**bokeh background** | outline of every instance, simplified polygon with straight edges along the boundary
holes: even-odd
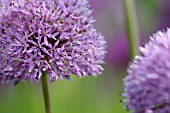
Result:
[[[94,8],[93,15],[96,19],[95,27],[106,37],[108,48],[107,47],[108,52],[106,56],[106,62],[104,65],[105,70],[103,74],[97,77],[93,77],[79,78],[73,75],[71,81],[63,80],[58,80],[54,83],[50,84],[49,88],[50,92],[51,101],[52,109],[52,113],[128,113],[130,112],[123,108],[124,104],[125,103],[119,102],[124,98],[119,95],[123,92],[123,78],[127,75],[126,70],[129,61],[128,46],[124,20],[124,11],[123,0],[90,0],[91,6],[93,10]],[[10,84],[5,85],[3,84],[0,85],[0,113],[45,113],[42,92],[40,83],[35,83],[31,84],[28,80],[27,82],[21,83],[11,90]],[[165,29],[170,26],[170,0],[135,0],[136,7],[139,24],[140,34],[140,44],[142,45],[148,41],[149,36],[158,30]]]

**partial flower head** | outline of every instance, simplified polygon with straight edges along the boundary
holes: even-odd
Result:
[[[124,79],[125,87],[125,94],[123,94],[127,99],[128,100],[123,100],[127,102],[127,108],[135,113],[170,113],[170,29],[167,29],[167,31],[160,31],[152,36],[149,41],[145,46],[140,48],[141,56],[137,56],[134,61],[130,65],[129,69],[128,70],[128,76]]]
[[[95,21],[91,15],[90,7],[87,0],[26,0],[16,0],[10,2],[9,6],[5,6],[1,7],[0,28],[0,81],[5,82],[12,80],[17,83],[18,81],[30,79],[32,81],[36,80],[40,80],[42,74],[42,70],[48,72],[50,76],[50,81],[53,82],[59,77],[62,79],[69,78],[71,74],[75,74],[80,77],[91,75],[95,76],[102,73],[103,69],[100,65],[103,61],[105,54],[105,41],[102,35],[95,30],[93,26],[94,21]]]

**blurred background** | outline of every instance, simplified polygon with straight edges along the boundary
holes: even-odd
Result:
[[[129,58],[128,49],[128,45],[125,28],[124,19],[124,11],[123,0],[90,0],[91,7],[94,9],[93,14],[96,20],[95,26],[99,32],[101,32],[106,38],[108,46],[107,50],[108,52],[106,56],[106,62],[104,66],[105,70],[103,74],[96,77],[87,77],[81,79],[75,76],[72,76],[72,80],[70,81],[65,80],[65,81],[58,80],[50,85],[50,94],[52,109],[52,113],[128,113],[130,112],[123,108],[124,104],[119,101],[123,99],[120,95],[123,91],[123,83],[122,79],[126,76],[126,69],[128,65]],[[45,113],[42,93],[41,88],[41,84],[37,83],[31,84],[28,80],[27,82],[21,83],[11,90],[10,85],[0,85],[0,113]],[[135,0],[140,32],[140,43],[141,45],[145,44],[151,35],[158,30],[165,29],[170,26],[170,0]]]

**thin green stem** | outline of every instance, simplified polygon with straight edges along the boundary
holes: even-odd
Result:
[[[46,72],[42,71],[42,88],[43,92],[44,100],[45,105],[46,113],[51,113],[50,100],[48,88],[48,85]]]
[[[130,58],[132,61],[134,57],[138,54],[139,38],[139,34],[138,25],[135,6],[134,0],[124,0],[125,5],[126,21],[127,31],[129,43],[130,54]]]

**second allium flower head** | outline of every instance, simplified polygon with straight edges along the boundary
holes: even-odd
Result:
[[[128,70],[128,76],[124,79],[125,85],[125,94],[122,94],[127,98],[126,103],[127,101],[127,108],[134,111],[134,113],[170,113],[170,29],[166,29],[168,30],[163,32],[160,31],[153,36],[150,40],[145,46],[140,48],[141,53],[142,55],[141,56],[137,56],[133,62],[130,66]]]
[[[40,80],[42,75],[42,71],[47,71],[50,76],[50,81],[53,82],[59,77],[62,79],[69,78],[70,74],[75,74],[81,77],[88,75],[94,75],[101,74],[103,69],[100,65],[103,61],[106,52],[105,51],[106,43],[103,37],[93,28],[93,24],[94,20],[91,14],[87,0],[24,0],[17,0],[9,2],[9,6],[4,5],[1,6],[0,23],[0,81],[4,82],[8,82],[10,80],[14,80],[14,82],[18,82],[20,80],[25,80],[29,79],[32,81],[36,80]]]

